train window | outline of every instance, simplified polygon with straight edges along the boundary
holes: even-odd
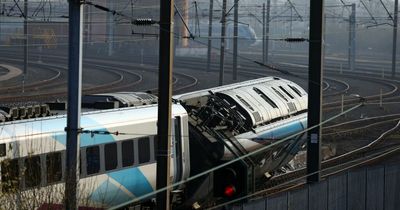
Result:
[[[18,159],[8,160],[10,159],[6,160],[1,161],[1,183],[2,191],[5,192],[11,192],[17,190],[19,187],[19,168]]]
[[[40,156],[35,156],[33,157],[29,157],[25,159],[24,163],[25,173],[24,171],[25,179],[25,186],[26,188],[35,187],[39,185],[40,185],[41,179],[41,165]]]
[[[294,99],[294,97],[285,89],[281,86],[278,87],[282,90],[282,91],[286,93],[286,95],[287,95],[292,99]]]
[[[0,144],[0,157],[2,157],[6,156],[6,144]]]
[[[147,162],[151,161],[150,160],[150,139],[147,137],[143,138],[140,138],[138,141],[139,160],[139,164]]]
[[[296,87],[289,85],[288,86],[300,97],[301,97],[301,93]]]
[[[47,177],[47,183],[49,184],[61,181],[62,177],[62,167],[61,152],[57,152],[55,153],[50,153],[46,155],[46,159]]]
[[[115,143],[110,143],[112,144],[107,144],[104,146],[105,164],[105,170],[112,170],[117,168],[118,163],[117,148],[117,144]]]
[[[87,147],[86,150],[86,163],[87,175],[98,173],[100,169],[100,161],[99,148],[98,146],[95,146],[91,147]]]
[[[130,166],[134,164],[134,151],[133,140],[129,140],[127,141],[123,141],[122,144],[122,166],[125,167]]]
[[[274,108],[278,108],[278,107],[275,102],[274,102],[266,95],[260,90],[257,88],[253,88],[255,92],[259,94],[261,98],[263,98],[266,102],[270,104],[270,106]]]
[[[241,97],[237,95],[235,96],[244,104],[252,111],[254,111],[254,108]]]
[[[274,91],[276,94],[277,94],[287,102],[288,102],[288,99],[285,97],[284,97],[282,93],[277,90],[273,87],[271,87]]]

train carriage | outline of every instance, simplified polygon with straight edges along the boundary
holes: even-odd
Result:
[[[81,198],[90,206],[112,206],[142,196],[155,190],[156,174],[156,157],[155,157],[157,109],[157,105],[151,105],[138,108],[128,108],[105,111],[90,112],[83,114],[81,122],[83,132],[80,136],[80,176]],[[0,136],[1,154],[1,179],[3,193],[13,187],[27,192],[31,189],[40,187],[43,192],[57,188],[57,185],[63,183],[65,172],[65,156],[66,134],[63,129],[66,124],[66,116],[56,116],[44,118],[11,122],[2,125]],[[177,182],[188,177],[190,169],[188,151],[188,139],[187,112],[180,105],[173,105],[171,160],[171,178],[173,182]],[[63,190],[58,190],[59,195],[52,195],[58,203],[62,197]]]
[[[254,177],[261,177],[267,172],[271,174],[285,165],[304,144],[304,137],[295,135],[307,127],[307,93],[294,82],[275,77],[268,77],[184,94],[173,97],[171,136],[171,164],[170,179],[174,184],[225,162],[234,159],[279,140],[294,135],[291,139],[251,158],[255,173]],[[157,112],[156,97],[145,93],[119,93],[115,94],[96,94],[85,99],[83,105],[94,104],[100,107],[109,107],[109,103],[113,105],[133,105],[133,107],[87,112],[82,115],[81,122],[82,131],[80,137],[79,200],[80,206],[101,207],[112,207],[153,192],[156,187],[156,176]],[[6,122],[1,124],[0,133],[0,160],[1,186],[0,201],[11,208],[16,205],[29,205],[28,210],[55,204],[61,205],[64,192],[63,185],[65,178],[66,115],[55,116]],[[209,174],[196,180],[178,186],[173,190],[180,193],[172,202],[175,208],[185,209],[196,203],[206,202],[210,197],[215,197],[215,191],[210,178],[214,174]],[[153,195],[136,203],[140,205],[153,199]],[[10,199],[10,196],[20,196],[23,200]],[[127,101],[128,97],[135,101]]]
[[[296,133],[304,130],[307,126],[307,107],[308,97],[306,91],[296,84],[288,80],[276,77],[266,77],[258,79],[217,87],[176,96],[173,98],[180,102],[186,109],[191,117],[189,122],[192,126],[206,135],[213,146],[208,147],[216,149],[215,153],[221,155],[218,160],[229,160],[248,153],[279,140],[290,136]],[[265,167],[260,170],[261,175],[267,171],[272,171],[276,170],[276,165],[272,163],[275,159],[270,158],[269,152],[261,155],[268,159],[263,161]],[[294,147],[292,153],[299,150],[305,139],[300,137],[294,141],[287,141]],[[278,146],[275,150],[281,150],[280,148],[288,147],[287,143]],[[282,159],[286,159],[287,154],[279,153]],[[220,142],[223,146],[215,146],[215,142]]]

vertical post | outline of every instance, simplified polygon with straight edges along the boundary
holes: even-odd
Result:
[[[80,134],[81,97],[82,87],[82,26],[83,28],[82,19],[82,6],[80,0],[69,0],[69,35],[68,76],[68,93],[67,126],[65,129],[66,133],[66,170],[65,199],[65,209],[78,210],[78,205],[77,200],[78,194],[77,189],[77,185],[79,178],[79,156]]]
[[[88,7],[88,19],[87,23],[89,28],[88,37],[88,39],[89,43],[86,43],[87,46],[90,43],[90,45],[93,45],[93,34],[92,36],[93,30],[93,8],[88,6],[87,9]]]
[[[341,113],[345,112],[344,111],[344,96],[342,93],[341,98]]]
[[[325,28],[324,26],[323,37],[323,48],[324,46],[323,51],[324,49],[323,54],[323,58],[325,62],[325,58],[327,49],[326,43],[325,41],[327,40],[326,37],[327,32],[326,34],[327,19],[327,16],[328,15],[324,14],[324,24]]]
[[[308,131],[307,154],[307,174],[309,174],[306,180],[310,183],[320,181],[321,157],[320,152],[322,136],[321,135],[321,129],[319,125],[322,117],[322,91],[323,85],[322,81],[323,69],[323,48],[322,37],[324,25],[324,11],[323,13],[324,0],[317,1],[313,0],[310,0],[310,27],[309,58],[309,75],[308,90],[309,94],[308,111],[308,127],[315,127]]]
[[[235,0],[234,3],[234,32],[233,49],[233,80],[236,81],[237,79],[237,66],[238,46],[238,8],[239,0]]]
[[[266,26],[265,28],[266,32],[264,33],[266,33],[265,48],[265,63],[268,63],[269,43],[270,26],[270,8],[271,8],[270,4],[270,0],[267,0],[267,7],[266,20],[266,24],[265,22]]]
[[[182,1],[183,7],[182,12],[183,20],[186,22],[184,23],[189,23],[189,1]],[[182,37],[189,37],[189,32],[183,23],[181,29]],[[181,42],[182,42],[182,47],[188,47],[189,45],[189,40],[187,38],[183,38]],[[197,27],[196,25],[195,28]]]
[[[289,37],[292,37],[292,30],[293,16],[293,7],[291,4],[290,9],[290,26]]]
[[[141,57],[141,61],[140,66],[143,66],[144,64],[144,51],[143,47],[140,51]]]
[[[157,147],[157,169],[156,186],[157,190],[170,186],[170,150],[171,140],[170,136],[171,132],[171,113],[172,81],[173,59],[173,36],[174,0],[160,0],[160,28],[159,32],[160,36],[159,41],[159,71],[158,94],[159,97],[158,104]],[[156,198],[157,200],[157,210],[166,210],[170,209],[170,188],[157,194]]]
[[[211,71],[210,70],[211,60],[212,42],[212,38],[211,40],[212,34],[212,30],[213,8],[213,1],[215,0],[210,0],[209,11],[209,20],[208,37],[208,41],[207,58],[207,72]]]
[[[39,46],[38,59],[38,63],[42,63],[42,59],[43,47],[42,45]]]
[[[220,62],[219,81],[219,85],[222,86],[224,81],[224,61],[225,43],[226,25],[226,14],[227,0],[223,0],[223,4],[221,22],[221,28],[220,53]]]
[[[2,0],[0,0],[0,43],[1,45],[2,37],[2,29],[3,15],[4,15],[3,12],[4,11],[3,4]]]
[[[266,47],[265,43],[266,39],[265,41],[266,35],[265,37],[266,31],[266,27],[265,29],[266,23],[266,14],[265,16],[266,12],[265,3],[263,3],[262,16],[262,59],[263,63],[266,63],[265,58],[266,57],[265,54],[266,52],[265,47]]]
[[[108,56],[109,56],[113,55],[114,49],[113,50],[114,46],[114,17],[113,13],[109,12],[107,14],[107,19],[108,19],[107,23],[108,37]],[[108,1],[109,7],[110,9],[114,9],[114,1]]]
[[[395,77],[396,75],[396,64],[397,46],[397,37],[398,19],[398,0],[395,0],[394,12],[393,29],[393,41],[392,64],[392,77]]]
[[[356,28],[356,6],[353,2],[353,4],[351,4],[351,13],[349,19],[349,69],[350,71],[354,71],[355,69],[355,48],[356,34],[355,36],[356,31],[355,26]]]
[[[25,80],[27,75],[28,65],[28,37],[29,39],[28,32],[28,0],[24,0],[24,65],[23,74],[22,89],[22,93],[24,93],[25,85]]]
[[[83,42],[86,43],[84,46],[83,44],[83,50],[86,51],[88,50],[88,46],[87,44],[89,41],[88,42],[89,27],[90,23],[89,25],[89,7],[85,6],[83,6],[83,15],[84,13],[83,22],[83,34],[84,34],[83,38]]]

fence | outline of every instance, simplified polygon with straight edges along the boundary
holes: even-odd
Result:
[[[252,201],[239,205],[233,206],[231,210],[400,210],[400,164],[391,164],[389,165],[382,165],[353,170],[349,171],[345,173],[329,177],[321,182],[315,184],[307,185],[301,189],[286,192],[278,195]]]

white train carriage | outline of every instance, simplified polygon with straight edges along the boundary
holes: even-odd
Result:
[[[287,80],[273,77],[258,79],[185,94],[173,97],[175,102],[172,106],[171,167],[170,176],[174,183],[178,182],[218,164],[222,161],[234,158],[305,129],[306,123],[307,94],[301,87]],[[137,107],[83,113],[81,121],[82,132],[80,139],[80,203],[84,206],[96,206],[107,207],[119,204],[153,192],[156,186],[156,160],[155,156],[157,111],[157,104]],[[66,115],[56,116],[10,122],[0,124],[0,171],[1,195],[15,195],[20,191],[33,209],[45,204],[61,203],[64,192],[63,185],[65,177]],[[299,138],[294,138],[284,144],[272,149],[257,159],[260,173],[275,171],[286,163],[304,142]],[[183,185],[186,198],[180,209],[184,209],[212,192],[207,180],[202,178]],[[110,102],[110,93],[90,97],[86,102],[106,102]],[[0,195],[0,202],[9,207],[19,203]],[[153,97],[147,104],[154,103]],[[31,202],[30,198],[38,202]],[[261,159],[264,164],[260,166]],[[138,104],[144,104],[139,100]]]
[[[228,90],[213,92],[218,96],[226,100],[230,103],[235,105],[239,104],[240,106],[246,114],[246,119],[251,120],[250,124],[254,127],[256,127],[276,119],[294,115],[307,109],[307,95],[305,91],[301,92],[302,89],[295,84],[289,81],[276,78],[269,79],[269,80],[247,86],[238,86]]]
[[[111,206],[125,202],[154,191],[156,187],[156,159],[155,155],[157,110],[156,104],[137,108],[127,108],[90,112],[82,114],[81,125],[84,131],[80,136],[80,203],[84,206],[99,206],[104,207]],[[64,192],[62,186],[65,177],[65,164],[66,134],[64,130],[66,123],[66,116],[54,116],[43,118],[10,122],[1,124],[0,138],[1,184],[2,195],[12,192],[21,192],[30,204],[32,209],[40,207],[34,205],[32,201],[36,200],[37,204],[50,203],[61,203]],[[171,155],[171,178],[175,183],[189,176],[190,168],[187,116],[185,109],[179,105],[172,105],[173,121]],[[0,195],[2,206],[8,205],[10,207],[16,204]]]
[[[301,87],[290,81],[275,77],[267,77],[258,79],[190,93],[175,96],[174,99],[182,103],[192,118],[191,122],[193,126],[203,130],[211,129],[210,135],[216,138],[224,137],[223,142],[224,146],[223,159],[230,159],[235,157],[233,149],[234,146],[244,149],[244,151],[238,151],[237,154],[250,152],[276,140],[290,136],[305,129],[307,125],[307,116],[306,112],[308,99],[307,94]],[[218,131],[221,135],[215,135],[214,131]]]

